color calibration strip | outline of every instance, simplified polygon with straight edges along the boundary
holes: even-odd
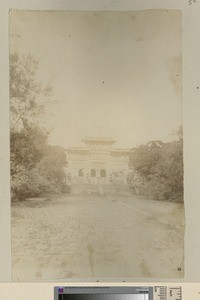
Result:
[[[135,286],[131,287],[54,287],[54,300],[182,300],[182,290],[181,286],[166,286],[138,287]]]
[[[82,295],[78,294],[59,294],[59,296],[58,300],[150,300],[149,298],[149,294],[147,293],[142,293],[144,294],[137,293],[139,294],[86,294]]]

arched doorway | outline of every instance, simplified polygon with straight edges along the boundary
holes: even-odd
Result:
[[[96,170],[95,169],[91,169],[91,177],[96,177]]]
[[[80,177],[84,177],[84,174],[83,169],[79,169],[78,177],[79,176]]]
[[[101,169],[100,172],[100,177],[101,177],[105,178],[106,176],[106,170],[105,169]]]

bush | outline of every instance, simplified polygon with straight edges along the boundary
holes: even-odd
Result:
[[[47,139],[46,135],[42,133],[38,127],[33,127],[31,128],[24,128],[19,132],[11,134],[11,195],[12,199],[23,200],[30,197],[37,196],[43,193],[57,193],[62,192],[62,186],[66,176],[63,168],[66,164],[66,159],[64,150],[57,146],[51,146],[46,143]],[[39,143],[37,141],[39,137]]]
[[[150,142],[145,145],[141,145],[134,150],[131,161],[131,165],[134,170],[132,174],[131,185],[134,192],[142,194],[147,196],[147,197],[159,200],[167,200],[172,201],[183,202],[183,142],[181,137],[178,141],[174,141],[169,143],[164,143],[160,141],[154,141]]]

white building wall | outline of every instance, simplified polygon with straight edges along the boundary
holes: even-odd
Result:
[[[90,148],[87,144],[87,148],[78,149],[74,148],[67,152],[67,157],[68,163],[67,174],[70,175],[72,183],[99,184],[127,184],[127,176],[129,172],[129,152],[124,151],[116,151],[109,146],[105,145],[92,144]],[[95,177],[91,176],[91,170],[95,170]],[[106,176],[102,178],[102,176],[106,171]]]

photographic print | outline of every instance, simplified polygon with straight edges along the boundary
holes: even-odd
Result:
[[[181,12],[177,10],[153,10],[118,12],[17,11],[11,10],[10,18],[10,146],[12,249],[12,274],[14,282],[69,280],[91,279],[96,280],[103,278],[107,280],[138,278],[184,278],[184,232],[185,220],[184,216],[182,98],[182,67]]]

